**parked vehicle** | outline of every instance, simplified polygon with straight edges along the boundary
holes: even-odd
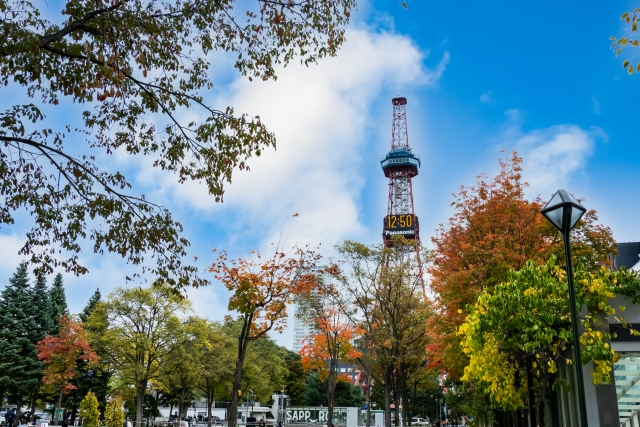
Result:
[[[428,421],[423,418],[414,417],[411,421],[411,425],[425,426],[428,425]]]

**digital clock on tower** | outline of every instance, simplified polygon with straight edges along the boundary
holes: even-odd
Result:
[[[391,235],[400,234],[406,237],[413,236],[415,232],[415,220],[414,215],[410,214],[405,214],[401,215],[387,215],[385,218],[385,235]]]

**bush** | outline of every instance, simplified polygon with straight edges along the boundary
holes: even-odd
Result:
[[[93,394],[90,390],[80,404],[80,408],[79,415],[82,419],[82,425],[85,427],[99,427],[99,417],[100,415],[98,401],[94,393]],[[119,425],[122,426],[122,423]]]

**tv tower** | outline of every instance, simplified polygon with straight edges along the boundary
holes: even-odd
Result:
[[[421,163],[419,157],[413,153],[409,145],[406,115],[406,108],[407,100],[403,97],[392,98],[393,111],[391,151],[381,160],[381,166],[385,175],[389,180],[388,207],[383,226],[383,241],[385,246],[404,251],[410,251],[414,253],[419,278],[426,298],[420,255],[419,221],[414,208],[412,185],[412,179],[417,175]],[[414,244],[395,245],[393,235],[400,235]]]

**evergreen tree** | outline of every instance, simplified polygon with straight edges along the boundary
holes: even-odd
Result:
[[[96,290],[81,313],[79,315],[80,320],[84,323],[95,309],[97,305],[101,300],[101,294],[98,288]]]
[[[48,334],[57,329],[57,319],[53,319],[53,311],[50,296],[46,284],[46,279],[44,277],[37,279],[32,291],[32,305],[36,327],[32,334],[32,340],[36,343],[44,338]]]
[[[58,273],[55,277],[51,288],[49,294],[51,302],[52,312],[52,316],[54,324],[54,332],[57,333],[58,329],[57,319],[64,314],[69,314],[67,304],[63,283],[62,273]]]
[[[44,338],[48,334],[57,332],[58,324],[52,317],[52,309],[51,302],[46,283],[46,277],[42,276],[37,279],[35,284],[31,290],[31,304],[33,319],[36,326],[29,334],[31,342],[35,345]],[[36,401],[40,393],[42,386],[40,382],[37,387],[32,390],[31,403],[31,411],[35,412],[35,407]],[[42,378],[44,368],[41,364],[40,371],[37,376]]]
[[[24,403],[26,398],[30,397],[34,390],[40,387],[42,375],[42,366],[37,357],[33,331],[37,330],[34,313],[38,307],[34,307],[32,299],[33,291],[29,285],[26,263],[22,263],[10,280],[8,286],[1,292],[0,307],[0,347],[6,346],[7,350],[3,349],[1,354],[3,358],[0,364],[7,369],[2,370],[3,385],[11,401],[20,405]]]

